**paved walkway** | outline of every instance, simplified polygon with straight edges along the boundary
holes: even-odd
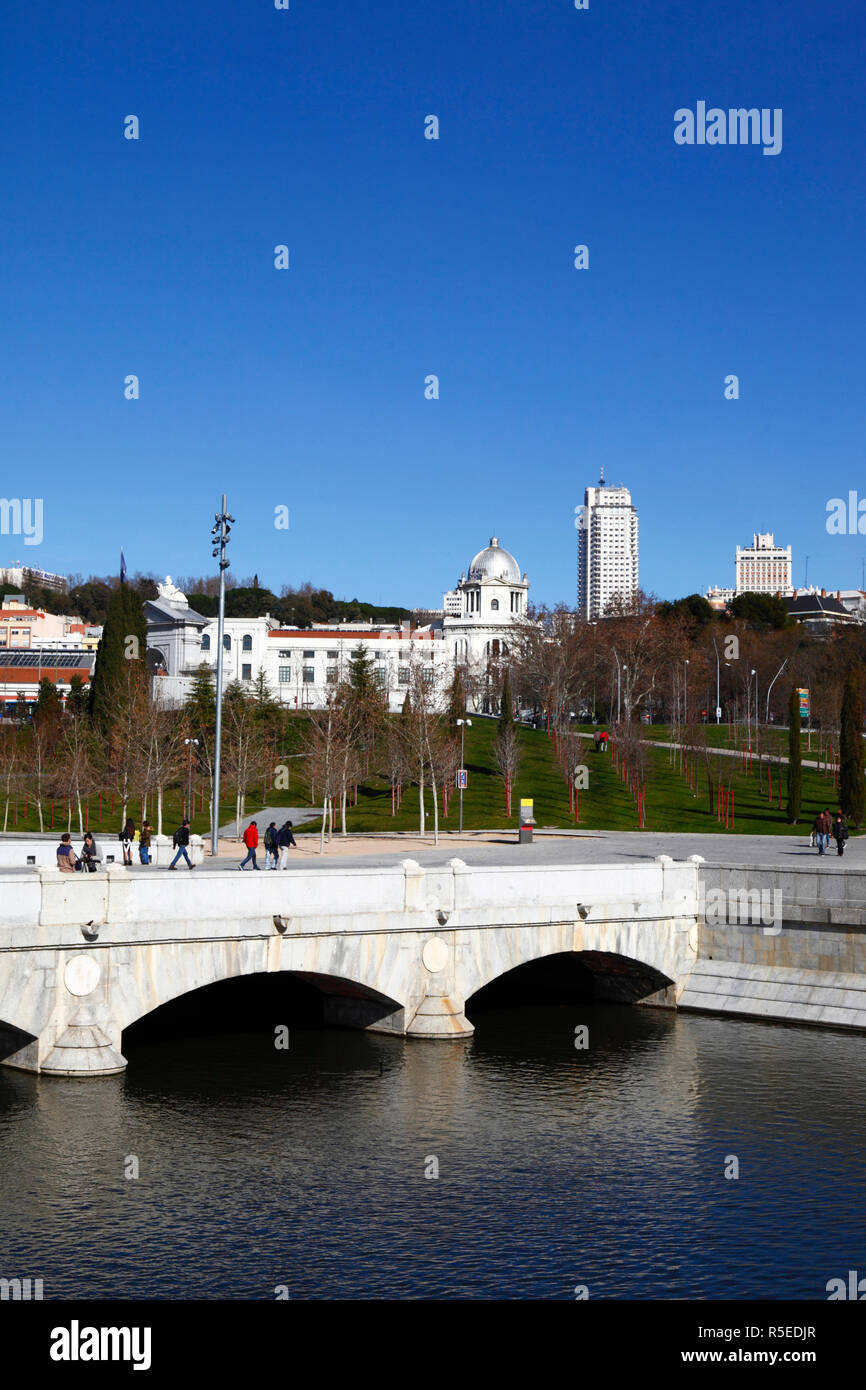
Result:
[[[431,837],[421,840],[418,836],[370,837],[335,837],[320,856],[318,835],[298,835],[298,850],[291,849],[287,873],[296,867],[306,870],[359,867],[378,868],[394,865],[409,857],[428,867],[445,864],[457,856],[469,865],[572,864],[650,863],[658,854],[667,854],[678,861],[699,853],[710,863],[753,865],[803,865],[810,859],[825,872],[866,871],[866,838],[849,840],[844,857],[838,858],[834,846],[823,857],[810,847],[808,831],[793,836],[715,835],[684,833],[564,831],[538,834],[532,845],[518,845],[514,830],[462,836],[441,835],[438,848],[433,845]],[[242,856],[241,846],[224,846],[217,861],[207,857],[202,869],[233,869]],[[149,872],[134,865],[132,872]]]

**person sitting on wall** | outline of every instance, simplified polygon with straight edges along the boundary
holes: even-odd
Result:
[[[61,842],[57,849],[57,867],[63,872],[71,873],[80,867],[80,862],[71,844],[71,835],[65,831],[61,836]]]

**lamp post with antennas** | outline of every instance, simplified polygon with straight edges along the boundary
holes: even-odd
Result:
[[[215,524],[212,528],[213,556],[219,558],[219,575],[220,579],[218,625],[218,653],[217,662],[214,773],[212,819],[212,856],[218,856],[218,844],[221,756],[221,735],[223,680],[223,649],[225,606],[225,572],[230,562],[226,558],[226,549],[233,519],[227,512],[227,498],[223,493],[220,513],[215,515]]]

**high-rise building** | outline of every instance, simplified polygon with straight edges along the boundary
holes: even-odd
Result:
[[[638,588],[638,518],[628,489],[621,485],[611,486],[604,484],[603,469],[598,486],[586,488],[584,502],[576,523],[578,530],[578,611],[587,621],[603,617],[613,597],[619,596],[630,602]]]
[[[751,547],[736,547],[735,574],[736,595],[747,592],[788,595],[792,593],[792,554],[790,545],[785,548],[775,546],[773,533],[753,533],[753,543]]]

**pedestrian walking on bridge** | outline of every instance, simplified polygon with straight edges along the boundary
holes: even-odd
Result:
[[[832,825],[832,834],[837,844],[837,852],[839,856],[843,856],[845,843],[849,837],[849,833],[846,819],[839,808]]]
[[[257,823],[253,820],[243,834],[243,841],[247,848],[247,854],[244,860],[238,866],[242,872],[247,863],[252,860],[253,869],[258,871],[259,867],[256,862],[256,852],[259,842]]]
[[[288,867],[289,846],[296,846],[296,842],[293,835],[292,824],[288,819],[278,833],[278,841],[280,857],[280,869],[282,870]]]

